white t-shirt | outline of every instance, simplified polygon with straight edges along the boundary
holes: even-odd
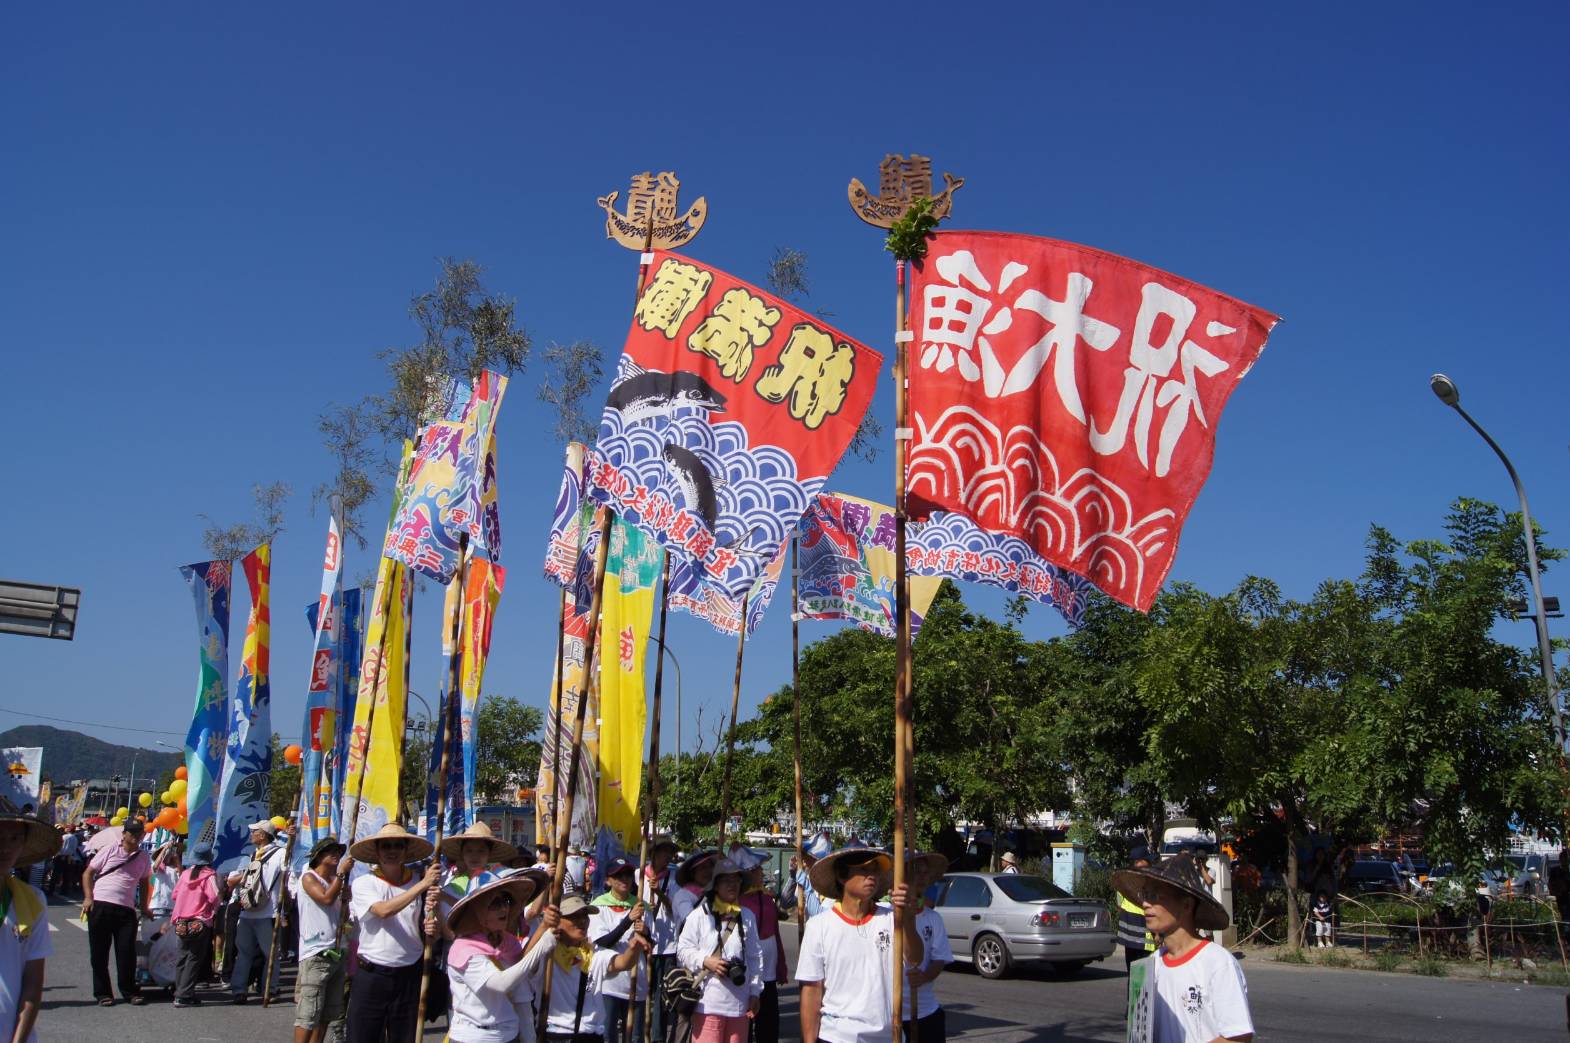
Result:
[[[953,962],[953,954],[941,917],[934,909],[924,908],[917,916],[915,923],[917,932],[922,938],[924,949],[923,971],[930,969],[934,964],[945,964]],[[928,1017],[940,1008],[935,995],[935,980],[918,987],[917,1018]],[[908,987],[903,990],[903,1019],[910,1020],[910,991]]]
[[[564,972],[558,964],[553,972],[547,1028],[548,1033],[569,1034],[573,1032],[579,985],[583,973],[577,965]],[[579,1034],[603,1035],[604,1016],[601,994],[614,954],[608,949],[594,949],[591,955],[586,989],[578,1030]],[[542,986],[545,963],[550,961],[543,958],[555,950],[555,938],[553,932],[543,937],[530,957],[538,953],[542,958],[537,968],[531,971],[529,978],[532,988],[537,996]]]
[[[881,1043],[890,1036],[892,947],[895,922],[891,908],[880,906],[864,920],[849,921],[837,903],[808,921],[798,959],[797,980],[824,983],[819,1034],[824,1043]]]
[[[275,914],[275,897],[278,892],[279,879],[284,865],[284,848],[277,844],[270,844],[262,851],[262,881],[265,892],[265,901],[251,910],[242,910],[239,916],[243,919],[273,919]],[[242,863],[238,871],[243,873],[248,863]]]
[[[645,877],[642,882],[642,898],[652,915],[650,926],[650,938],[656,955],[667,955],[675,952],[678,935],[678,924],[674,917],[670,900],[676,889],[671,874],[671,870],[667,868],[664,881],[666,900],[657,902],[654,890],[654,882]]]
[[[1152,1017],[1152,1039],[1158,1043],[1182,1043],[1249,1034],[1254,1031],[1248,1005],[1246,980],[1238,962],[1224,947],[1203,940],[1182,959],[1172,961],[1161,948],[1149,962],[1154,978],[1155,999]]]
[[[341,902],[333,901],[324,906],[313,898],[301,887],[298,901],[299,925],[299,958],[301,962],[332,948],[337,935],[337,929],[341,913]],[[303,875],[313,878],[325,891],[331,884],[314,870],[307,869]]]
[[[746,970],[746,980],[742,986],[733,985],[726,976],[705,974],[696,1010],[700,1013],[735,1017],[747,1014],[751,997],[763,993],[762,956],[755,917],[750,910],[742,909],[740,915],[740,929],[727,929],[719,955],[728,960],[742,960]],[[714,953],[722,937],[716,929],[714,918],[705,902],[688,916],[683,926],[677,949],[678,961],[695,976],[704,975],[703,960]]]
[[[605,977],[602,994],[627,1000],[632,987],[632,977],[637,974],[637,1000],[641,1002],[647,998],[647,962],[640,959],[633,969]],[[593,909],[588,935],[592,941],[610,933],[620,926],[626,915],[626,911],[617,908],[595,905]],[[628,927],[611,951],[618,954],[627,951],[634,929]]]
[[[370,906],[398,897],[407,891],[422,886],[423,875],[408,869],[409,879],[404,885],[393,885],[374,872],[368,872],[354,879],[351,888],[350,914],[360,925],[358,956],[382,967],[405,967],[419,960],[423,954],[423,937],[421,927],[423,904],[421,900],[412,901],[390,919],[370,915]]]
[[[502,970],[492,958],[473,954],[462,969],[448,965],[447,972],[451,989],[451,1011],[449,1037],[452,1043],[512,1043],[519,1036],[520,1022],[514,995],[483,989],[485,983]]]
[[[180,872],[179,866],[165,866],[161,868],[155,867],[152,871],[150,879],[151,888],[149,908],[156,915],[169,912],[174,906],[173,891]]]
[[[0,929],[0,1024],[14,1026],[18,1008],[25,966],[29,961],[49,958],[53,953],[47,914],[47,904],[42,892],[35,889],[39,904],[45,908],[45,913],[26,939],[19,938],[16,929],[18,920],[15,907],[10,908]],[[36,1031],[28,1036],[26,1043],[37,1043]]]

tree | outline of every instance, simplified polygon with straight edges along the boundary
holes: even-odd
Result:
[[[362,551],[368,544],[360,513],[376,494],[376,487],[370,473],[377,456],[373,440],[376,433],[367,406],[363,403],[349,406],[333,405],[319,417],[318,426],[325,446],[336,465],[336,471],[331,481],[318,486],[313,492],[313,507],[326,502],[331,510],[335,503],[341,515],[343,540],[353,540]]]
[[[284,745],[278,733],[271,735],[271,773],[269,783],[269,817],[282,816],[292,820],[297,810],[302,778],[302,766],[289,764],[284,757]]]
[[[205,513],[198,516],[208,523],[203,535],[204,545],[214,560],[233,560],[241,558],[259,545],[272,542],[284,529],[285,507],[292,494],[292,487],[287,482],[277,481],[266,485],[259,484],[253,485],[253,496],[255,507],[255,521],[250,523],[237,523],[226,527],[217,525]]]
[[[538,708],[526,705],[512,697],[491,695],[481,700],[476,726],[477,731],[475,797],[477,801],[511,803],[517,787],[537,777],[541,751],[540,734],[544,725],[543,713]]]
[[[387,392],[369,399],[368,408],[382,435],[394,445],[415,435],[447,381],[453,377],[472,381],[488,368],[510,375],[524,367],[531,347],[530,338],[516,320],[516,301],[490,292],[481,280],[484,269],[472,260],[457,261],[443,257],[435,289],[412,298],[409,313],[421,330],[421,340],[413,346],[382,352],[392,382]]]
[[[591,444],[598,432],[598,418],[586,416],[583,411],[584,400],[603,377],[601,348],[589,341],[579,340],[566,345],[553,344],[543,352],[548,377],[538,387],[537,398],[555,408],[556,418],[553,433],[563,442],[575,440]]]

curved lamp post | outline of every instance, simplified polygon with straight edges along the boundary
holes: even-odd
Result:
[[[1562,757],[1565,747],[1565,732],[1557,691],[1536,549],[1534,528],[1528,505],[1527,494],[1516,470],[1500,446],[1460,405],[1460,393],[1454,381],[1444,374],[1434,374],[1430,379],[1430,387],[1439,400],[1456,411],[1483,439],[1501,460],[1513,482],[1520,501],[1528,563],[1528,575],[1535,607],[1534,619],[1556,746]]]

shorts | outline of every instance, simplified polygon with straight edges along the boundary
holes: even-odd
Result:
[[[317,954],[299,963],[295,993],[296,1001],[295,1027],[309,1029],[342,1021],[346,1013],[346,965],[341,955],[333,959],[324,954]]]

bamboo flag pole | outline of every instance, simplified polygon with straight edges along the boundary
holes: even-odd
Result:
[[[925,237],[950,211],[953,193],[964,181],[945,174],[946,190],[937,197],[932,196],[931,165],[927,157],[887,155],[880,167],[880,185],[894,187],[895,195],[875,197],[855,178],[849,185],[849,200],[862,221],[891,230],[887,247],[896,254],[895,407],[895,460],[896,652],[894,750],[893,884],[897,888],[905,884],[910,778],[913,771],[914,743],[909,591],[906,552],[908,442],[912,439],[908,403],[908,346],[914,335],[907,328],[906,301],[906,261],[925,254]],[[902,1042],[903,990],[909,985],[904,973],[904,932],[895,929],[892,948],[892,1043]],[[914,1018],[909,1043],[917,1043]]]
[[[641,902],[643,894],[644,870],[648,863],[653,833],[657,822],[660,780],[659,772],[662,682],[668,599],[670,556],[669,552],[662,554],[662,568],[657,660],[652,702],[652,724],[649,752],[649,773],[648,788],[644,796],[645,815],[642,823],[640,853],[637,868],[638,878],[634,899]],[[651,1039],[652,1007],[650,1001],[654,990],[652,955],[646,960],[640,957],[632,970],[630,995],[623,1039],[633,1040],[639,966],[644,969],[646,985],[643,1040]],[[646,934],[653,912],[652,903],[645,903],[644,921]]]
[[[798,559],[799,535],[793,535],[791,546],[791,623],[792,645],[792,683],[794,726],[794,745],[793,752],[795,787],[795,849],[797,859],[803,858],[803,803],[801,745],[801,709],[799,673],[799,612],[798,589],[799,572]],[[798,945],[803,941],[805,926],[805,897],[799,884],[796,888],[797,899],[795,913],[798,932]]]
[[[564,586],[560,596],[560,608],[557,621],[558,627],[556,659],[555,686],[552,695],[552,763],[553,767],[551,797],[551,830],[547,837],[554,835],[559,818],[559,803],[561,772],[561,698],[564,680],[565,635],[568,601],[568,592]]]
[[[746,636],[746,625],[750,592],[743,597],[740,610],[738,643],[734,676],[732,701],[727,736],[727,748],[723,774],[722,814],[719,825],[717,846],[722,855],[725,849],[726,831],[731,814],[731,786],[734,739],[739,703]]]
[[[569,780],[565,800],[562,805],[563,817],[558,820],[552,846],[553,865],[550,905],[560,905],[564,883],[566,846],[569,840],[577,793],[583,734],[599,634],[604,582],[614,514],[608,507],[602,507],[589,616],[589,625],[585,640],[584,671],[576,692],[577,698],[571,748]],[[543,1039],[550,1006],[551,964],[547,964],[547,971],[542,987],[537,1038]]]
[[[438,858],[444,830],[449,782],[450,754],[459,720],[457,710],[461,684],[464,653],[463,633],[468,565],[468,533],[460,533],[458,550],[458,565],[456,577],[458,597],[450,627],[452,653],[450,658],[447,696],[441,710],[443,717],[442,741],[437,778],[438,787],[434,842],[437,853],[433,857]],[[424,1024],[428,997],[429,976],[427,972],[432,957],[434,938],[426,935],[421,960],[420,988],[415,1025],[417,1029]]]

